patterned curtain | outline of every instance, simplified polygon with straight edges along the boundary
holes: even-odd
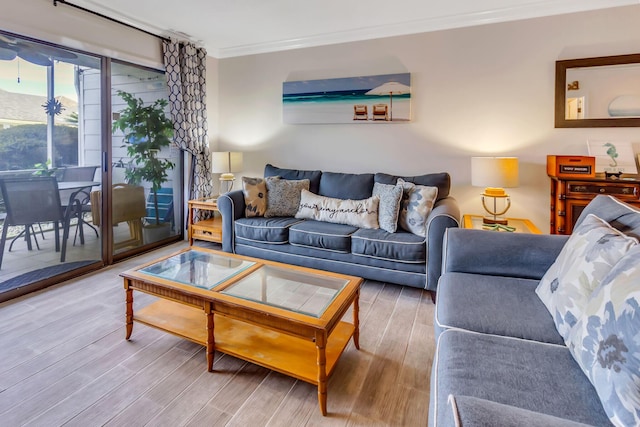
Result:
[[[170,110],[174,126],[174,141],[183,150],[191,154],[191,174],[189,178],[189,199],[211,196],[212,191],[211,180],[211,163],[207,133],[206,92],[206,49],[198,48],[192,43],[182,42],[173,39],[163,41],[165,72],[168,84]]]

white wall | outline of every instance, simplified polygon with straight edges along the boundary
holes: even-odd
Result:
[[[546,154],[587,154],[586,139],[610,139],[640,141],[638,128],[554,129],[554,76],[556,60],[640,52],[640,5],[612,9],[360,42],[219,60],[208,76],[209,86],[216,78],[219,90],[217,112],[209,111],[209,120],[217,120],[219,125],[209,133],[217,150],[244,150],[245,176],[261,176],[264,165],[269,162],[284,167],[354,172],[384,172],[409,175],[443,171],[451,173],[453,184],[452,194],[459,200],[464,213],[482,213],[479,198],[480,188],[470,187],[470,157],[476,155],[514,155],[520,158],[520,187],[509,190],[513,200],[510,216],[530,218],[545,233],[549,228],[549,184],[545,170]],[[356,124],[328,125],[286,125],[282,123],[282,82],[287,81],[383,74],[409,71],[412,75],[413,123],[407,124],[370,125]]]

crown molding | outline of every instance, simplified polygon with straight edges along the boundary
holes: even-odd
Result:
[[[205,46],[209,55],[220,59],[327,45],[375,39],[481,25],[578,12],[600,9],[640,4],[640,0],[543,0],[510,7],[478,12],[459,14],[404,22],[395,24],[375,26],[339,32],[335,32],[291,39],[224,48],[217,48],[213,46]]]
[[[153,24],[131,17],[103,4],[98,0],[72,0],[71,2],[161,37],[186,39],[206,48],[208,55],[220,59],[336,44],[399,36],[450,29],[490,24],[593,10],[640,4],[640,0],[533,0],[513,6],[476,12],[464,13],[407,21],[399,23],[366,27],[349,30],[267,42],[227,47],[219,47],[201,40],[196,40],[179,30],[161,28]]]

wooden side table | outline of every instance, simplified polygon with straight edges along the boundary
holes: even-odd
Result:
[[[521,233],[542,234],[540,230],[528,219],[508,218],[508,225],[515,228],[514,232]],[[482,221],[483,217],[480,215],[476,215],[465,214],[463,217],[463,228],[478,229],[485,229]]]
[[[192,245],[195,239],[219,243],[222,243],[222,219],[219,211],[217,207],[217,202],[215,197],[207,197],[188,201],[189,214],[188,217],[188,232],[189,244]],[[213,212],[213,217],[211,218],[194,222],[194,209]]]

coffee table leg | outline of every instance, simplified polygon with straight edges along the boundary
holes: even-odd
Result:
[[[212,308],[207,308],[207,340],[206,351],[208,368],[208,372],[212,372],[213,368],[215,348],[214,325],[214,316]]]
[[[128,283],[125,283],[126,301],[126,340],[129,340],[131,336],[133,327],[133,289],[129,288]]]
[[[318,399],[321,412],[324,417],[327,413],[327,387],[326,364],[326,336],[322,333],[316,333],[317,362],[318,370]]]
[[[360,289],[358,289],[354,298],[353,315],[354,329],[353,338],[356,349],[360,350],[359,339],[359,303]]]

